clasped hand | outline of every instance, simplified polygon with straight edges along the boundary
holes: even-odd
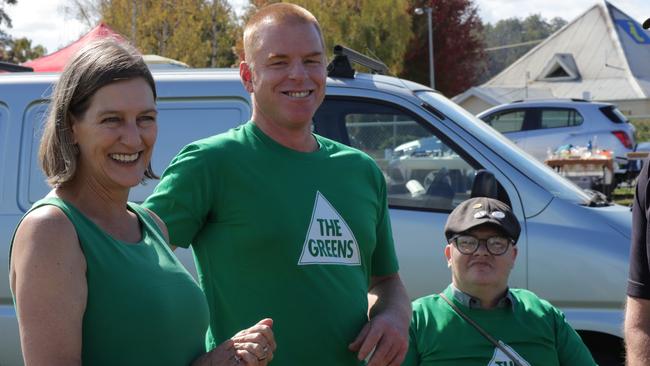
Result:
[[[262,320],[253,326],[249,328],[242,330],[229,339],[218,346],[195,361],[192,366],[230,366],[234,365],[249,366],[266,366],[273,359],[273,355],[276,349],[276,345],[272,329],[273,323],[272,319],[267,318]]]

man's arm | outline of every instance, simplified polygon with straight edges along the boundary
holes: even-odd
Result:
[[[365,359],[374,350],[367,366],[398,366],[403,362],[408,346],[409,326],[411,315],[411,304],[398,273],[385,276],[372,276],[368,295],[369,301],[369,321],[363,328],[357,337],[349,346],[350,350],[357,352],[360,360]]]
[[[184,147],[165,170],[153,193],[141,205],[155,214],[154,218],[163,231],[167,233],[168,243],[173,251],[177,246],[188,248],[197,233],[201,231],[219,186],[215,180],[211,166],[215,164],[215,158],[209,153],[209,146],[196,142]]]
[[[628,296],[627,300],[624,331],[625,335],[627,362],[627,366],[643,366],[650,365],[650,300],[643,299]]]

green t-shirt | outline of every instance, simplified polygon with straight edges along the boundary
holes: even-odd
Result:
[[[146,211],[137,205],[129,203],[128,208],[137,215],[142,229],[142,240],[137,243],[126,243],[113,238],[69,203],[59,198],[46,198],[35,203],[30,211],[45,205],[52,205],[61,209],[74,225],[87,265],[87,302],[82,325],[82,360],[84,365],[144,365],[171,366],[188,365],[204,352],[203,342],[208,325],[209,313],[205,297],[194,280],[170,250],[159,227]]]
[[[201,140],[187,146],[177,155],[163,175],[154,193],[145,204],[159,215],[168,226],[172,243],[183,247],[192,246],[201,285],[210,304],[211,320],[205,346],[212,348],[243,328],[249,327],[264,317],[272,317],[278,346],[273,363],[279,365],[359,365],[355,355],[346,348],[367,321],[367,293],[370,277],[396,273],[398,269],[392,241],[383,175],[372,159],[359,151],[316,135],[320,149],[310,153],[297,152],[278,144],[250,122],[226,133]]]
[[[589,351],[579,336],[566,321],[563,314],[549,303],[529,291],[521,289],[511,289],[512,305],[494,309],[471,309],[457,301],[453,296],[450,286],[443,293],[450,299],[466,314],[494,338],[502,341],[533,366],[583,366],[596,365]],[[413,302],[413,313],[410,329],[410,345],[404,366],[424,365],[451,366],[509,366],[513,365],[505,355],[478,332],[475,328],[460,317],[438,294],[420,298]]]

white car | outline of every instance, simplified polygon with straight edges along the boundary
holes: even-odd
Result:
[[[549,99],[547,100],[535,100],[519,101],[494,107],[478,114],[478,117],[513,141],[519,147],[540,161],[547,159],[549,153],[560,147],[569,145],[587,147],[594,149],[606,149],[612,151],[615,163],[614,170],[620,181],[628,169],[627,153],[634,151],[635,141],[634,135],[635,131],[634,127],[615,105],[609,103],[593,102],[576,99]]]

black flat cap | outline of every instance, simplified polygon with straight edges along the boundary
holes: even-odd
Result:
[[[474,197],[463,202],[454,209],[449,216],[444,229],[445,235],[448,241],[454,236],[462,233],[484,224],[490,224],[499,228],[512,239],[517,242],[521,229],[518,220],[508,205],[498,200],[485,197]]]

